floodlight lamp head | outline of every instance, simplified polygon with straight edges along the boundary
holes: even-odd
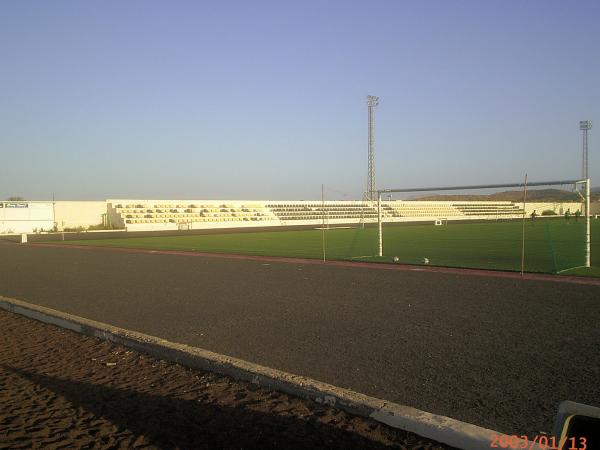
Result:
[[[379,97],[370,95],[368,95],[367,98],[367,102],[369,107],[373,107],[378,106],[379,102]]]
[[[580,121],[580,130],[588,130],[592,128],[592,121],[588,120],[584,121]]]

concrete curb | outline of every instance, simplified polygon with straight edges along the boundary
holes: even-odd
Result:
[[[0,296],[0,308],[45,323],[54,325],[86,335],[110,341],[151,355],[158,358],[190,367],[225,375],[299,397],[311,399],[319,403],[337,408],[359,416],[369,418],[395,428],[411,432],[442,443],[465,450],[475,450],[490,449],[492,437],[503,435],[498,432],[443,416],[429,413],[411,407],[389,402],[311,379],[262,366],[195,347],[171,342],[152,336],[116,327],[25,302],[20,300]],[[526,446],[532,450],[538,447]]]

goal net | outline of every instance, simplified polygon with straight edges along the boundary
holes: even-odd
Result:
[[[590,265],[590,245],[591,225],[589,217],[589,180],[566,180],[567,181],[527,182],[506,184],[425,188],[389,189],[379,190],[378,210],[377,251],[372,260],[384,262],[532,272],[559,273]]]

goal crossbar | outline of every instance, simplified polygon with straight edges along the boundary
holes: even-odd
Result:
[[[561,181],[535,182],[519,183],[498,184],[478,185],[458,186],[440,187],[418,188],[407,188],[381,189],[376,192],[381,193],[404,192],[436,191],[468,190],[471,189],[492,189],[497,188],[518,187],[522,188],[525,186],[529,187],[536,186],[561,185],[573,185],[585,183],[587,180],[563,180]]]
[[[383,257],[383,238],[381,197],[383,193],[399,193],[416,192],[439,191],[470,190],[478,189],[513,188],[526,188],[535,186],[578,185],[584,185],[584,196],[586,224],[585,243],[585,267],[591,267],[591,234],[590,211],[590,178],[582,179],[551,181],[528,182],[479,185],[455,186],[415,188],[404,188],[382,189],[377,189],[378,205],[378,226],[379,256]]]

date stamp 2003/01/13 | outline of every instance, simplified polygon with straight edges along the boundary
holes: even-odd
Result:
[[[525,435],[516,435],[493,434],[491,437],[490,448],[511,449],[527,449],[532,450],[536,449],[547,450],[588,450],[587,445],[587,439],[584,437],[573,437],[560,439],[553,436],[537,435],[532,438]]]

